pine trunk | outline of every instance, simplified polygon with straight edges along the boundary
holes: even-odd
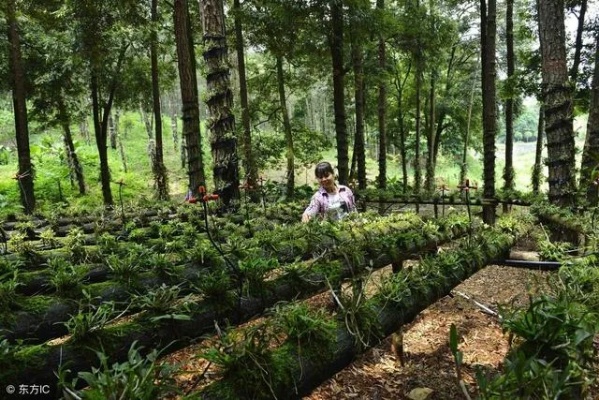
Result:
[[[538,122],[537,129],[537,137],[535,155],[535,162],[534,162],[531,180],[532,188],[533,193],[538,194],[540,189],[540,185],[542,172],[542,152],[543,148],[544,126],[544,107],[541,102],[539,110]]]
[[[348,142],[345,111],[344,80],[343,35],[343,5],[341,0],[331,0],[331,16],[332,32],[329,39],[331,54],[333,74],[333,95],[335,128],[336,134],[338,179],[339,183],[347,185],[349,175],[348,166],[349,162],[348,149]]]
[[[215,188],[226,208],[230,207],[233,200],[239,199],[239,188],[238,163],[236,150],[237,144],[235,133],[235,119],[232,112],[233,102],[233,97],[231,89],[228,62],[228,53],[226,41],[224,13],[222,0],[200,0],[202,18],[204,50],[203,55],[205,63],[207,86],[207,100],[210,116],[208,124],[211,133],[210,140],[213,162],[213,172]]]
[[[6,20],[8,28],[9,58],[10,78],[12,91],[17,148],[18,160],[18,171],[15,178],[18,184],[21,201],[23,207],[26,214],[32,214],[35,208],[34,181],[33,183],[34,173],[32,167],[29,142],[28,117],[26,101],[25,74],[22,61],[19,28],[16,15],[17,13],[15,0],[9,0],[4,4],[5,10]]]
[[[491,200],[495,198],[495,153],[496,121],[497,116],[496,111],[496,84],[495,80],[496,72],[496,4],[495,0],[489,0],[486,5],[485,0],[481,0],[481,44],[483,103],[483,194],[484,198]],[[483,206],[483,221],[488,224],[492,225],[495,221],[495,205],[492,204]]]
[[[587,131],[582,159],[580,187],[582,190],[586,190],[586,199],[589,204],[596,206],[598,202],[598,187],[597,183],[599,176],[596,170],[597,166],[596,154],[599,154],[599,32],[596,35],[596,45],[594,65],[594,71],[591,92],[591,96],[589,108],[589,116],[587,126]]]
[[[158,200],[166,200],[169,198],[168,177],[167,171],[164,164],[163,149],[163,137],[160,92],[159,81],[158,58],[158,35],[157,31],[158,17],[158,0],[152,0],[151,6],[152,28],[150,39],[151,73],[152,79],[152,91],[153,109],[155,125],[155,153],[152,167],[157,193]]]
[[[514,133],[513,129],[514,115],[514,105],[512,89],[512,85],[510,85],[510,92],[505,103],[505,153],[504,182],[504,190],[509,191],[514,189],[514,180],[515,178],[513,164],[513,155]],[[513,27],[513,10],[514,0],[507,0],[506,19],[506,36],[507,58],[507,79],[509,83],[512,80],[515,70],[514,42]],[[504,212],[508,211],[508,205],[504,203],[503,210]]]
[[[58,105],[59,111],[59,120],[61,121],[61,125],[63,129],[63,141],[65,145],[65,149],[70,171],[70,175],[75,178],[79,190],[79,194],[83,195],[86,193],[85,182],[82,167],[77,155],[73,141],[70,125],[70,119],[65,106],[61,98]]]
[[[385,41],[381,34],[378,43],[378,56],[380,75],[379,74],[378,95],[378,119],[379,141],[379,153],[378,164],[379,168],[378,183],[378,187],[385,190],[387,183],[387,165],[386,161],[387,151],[386,124],[386,72],[386,52]],[[384,0],[377,0],[376,4],[376,8],[380,11],[384,10],[385,6]]]
[[[355,116],[356,124],[354,146],[354,158],[356,159],[357,169],[358,188],[362,190],[366,189],[366,169],[364,119],[364,78],[363,55],[363,51],[361,47],[354,38],[354,43],[352,43],[352,60],[354,75],[354,88],[355,110]]]
[[[292,199],[294,196],[295,181],[294,156],[294,152],[293,135],[288,110],[285,89],[285,81],[283,67],[283,60],[281,56],[276,56],[277,85],[283,122],[283,128],[286,145],[286,151],[287,171],[286,169],[287,180],[286,195],[288,199]]]
[[[545,130],[547,134],[549,199],[551,203],[561,206],[573,206],[575,202],[574,194],[575,190],[574,172],[575,152],[573,128],[573,116],[572,93],[567,71],[565,41],[564,6],[563,0],[539,1],[539,26],[542,62],[542,79],[543,97],[545,108]]]
[[[196,74],[195,55],[191,39],[191,32],[187,0],[174,0],[174,20],[177,55],[182,107],[182,113],[183,127],[181,153],[182,164],[186,164],[189,178],[189,189],[193,191],[197,190],[199,186],[206,185],[202,153],[198,94]]]
[[[241,7],[240,0],[234,0],[233,7],[236,12],[235,17],[236,52],[237,52],[238,70],[240,95],[241,115],[241,119],[243,130],[242,142],[243,146],[243,164],[245,172],[246,190],[250,190],[250,198],[257,203],[260,199],[259,192],[252,189],[257,187],[258,176],[258,172],[252,152],[252,141],[248,94],[246,73],[244,41],[242,23],[238,13]]]

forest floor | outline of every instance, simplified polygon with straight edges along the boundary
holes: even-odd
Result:
[[[361,355],[351,364],[326,381],[304,399],[309,400],[363,399],[368,400],[398,399],[435,400],[465,399],[457,383],[455,364],[448,343],[451,324],[455,324],[460,337],[459,348],[463,355],[462,375],[471,397],[476,397],[475,369],[479,367],[491,374],[500,371],[509,347],[508,336],[503,332],[497,316],[485,313],[473,300],[485,305],[495,311],[499,305],[526,306],[530,294],[548,290],[547,278],[553,273],[502,266],[489,265],[463,282],[451,292],[455,295],[444,297],[419,314],[416,319],[402,328],[404,356],[404,365],[400,364],[399,356],[392,351],[390,337]],[[171,362],[176,362],[189,372],[178,377],[178,385],[184,393],[196,392],[217,376],[210,371],[198,377],[207,367],[205,360],[197,358],[198,347],[192,346],[166,357]],[[324,307],[331,310],[331,297],[327,292],[307,300],[312,307]],[[374,289],[377,280],[392,272],[389,266],[374,273],[371,282]],[[458,292],[469,296],[470,300],[460,296]],[[417,392],[429,394],[419,398]],[[199,347],[207,346],[205,341]]]

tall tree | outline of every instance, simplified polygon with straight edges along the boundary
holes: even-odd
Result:
[[[210,138],[211,149],[213,158],[213,173],[216,192],[220,195],[225,207],[229,207],[232,201],[239,198],[239,187],[238,164],[236,149],[237,145],[237,140],[235,136],[235,120],[232,110],[233,97],[231,89],[228,62],[228,53],[226,41],[224,8],[222,0],[200,0],[203,30],[204,58],[206,64],[207,96],[206,102],[210,113],[208,124],[211,133]]]
[[[587,124],[587,130],[581,165],[580,188],[586,191],[586,198],[589,203],[596,206],[598,202],[598,190],[597,179],[599,179],[599,167],[597,159],[599,155],[599,27],[596,31],[595,42],[594,72],[593,76],[589,109],[589,116]]]
[[[345,109],[344,82],[345,72],[343,52],[344,43],[343,34],[344,29],[343,12],[343,0],[330,0],[331,24],[331,32],[328,39],[331,53],[332,66],[334,115],[336,136],[337,152],[337,165],[339,177],[338,179],[341,184],[347,184],[349,175],[348,137],[347,132]]]
[[[187,170],[189,178],[189,189],[196,191],[200,185],[205,187],[206,183],[202,153],[199,108],[199,99],[197,86],[196,65],[187,0],[175,0],[173,14],[180,86],[182,106],[183,134],[185,145],[181,147],[186,149]]]
[[[154,176],[157,194],[157,198],[161,200],[166,200],[169,198],[168,177],[166,168],[164,163],[163,150],[162,119],[158,63],[158,25],[159,21],[158,8],[158,0],[151,0],[151,16],[152,24],[150,36],[151,79],[152,83],[152,98],[155,127],[155,145],[152,169]]]
[[[496,84],[495,80],[496,72],[496,0],[480,0],[481,24],[481,50],[482,72],[481,77],[483,93],[483,195],[485,199],[492,200],[495,196],[495,145],[496,127],[497,123],[496,118]],[[495,204],[487,204],[483,206],[483,219],[486,224],[494,224],[495,220]]]
[[[34,184],[33,180],[34,174],[30,151],[29,138],[27,106],[26,102],[25,73],[22,60],[19,27],[17,19],[17,4],[16,0],[7,0],[3,6],[8,29],[9,55],[8,55],[13,104],[19,169],[14,179],[18,182],[21,201],[25,213],[30,214],[34,211],[36,203],[34,192]]]
[[[387,81],[386,70],[387,66],[386,57],[386,48],[384,32],[379,32],[378,49],[379,76],[378,89],[378,116],[379,146],[378,167],[379,165],[378,187],[382,189],[386,188],[387,180],[387,165],[386,161],[387,155],[387,151],[386,116],[387,108],[386,104],[387,100]],[[384,0],[377,0],[376,7],[379,11],[385,10],[385,4]]]
[[[245,61],[245,47],[242,22],[240,14],[241,7],[240,0],[234,0],[233,4],[233,8],[235,12],[235,43],[236,47],[240,97],[241,113],[241,120],[243,131],[242,137],[243,163],[246,183],[248,187],[255,188],[258,178],[258,173],[255,161],[252,152],[252,140],[249,105],[247,83]],[[257,191],[251,191],[251,199],[257,202],[259,198]]]
[[[507,97],[505,103],[505,164],[503,178],[504,176],[504,190],[514,190],[514,184],[513,151],[514,132],[513,128],[514,116],[513,81],[515,69],[513,17],[514,0],[506,0],[506,24],[507,74]],[[506,206],[504,204],[504,211],[507,211]]]
[[[544,121],[545,117],[545,113],[543,104],[541,102],[539,109],[538,121],[537,126],[537,138],[535,150],[535,160],[533,166],[531,181],[532,189],[533,193],[539,194],[542,172],[542,156],[543,144],[545,125]]]
[[[566,61],[565,36],[564,0],[543,0],[538,2],[539,20],[539,30],[542,64],[542,86],[545,111],[545,129],[547,138],[548,164],[549,201],[559,206],[572,206],[575,200],[574,195],[575,190],[574,171],[575,153],[572,112],[573,111],[571,86],[568,80],[568,73]]]
[[[355,124],[356,122],[354,141],[354,151],[353,156],[356,160],[357,168],[358,189],[362,190],[366,189],[367,184],[366,177],[365,135],[364,126],[364,90],[364,76],[363,49],[356,35],[352,33],[351,37],[352,41],[351,46],[352,62],[354,77],[354,92],[355,114]]]

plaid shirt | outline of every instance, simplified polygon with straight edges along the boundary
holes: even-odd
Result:
[[[312,196],[311,201],[307,208],[305,209],[304,214],[307,214],[313,217],[319,214],[321,218],[324,218],[327,210],[329,207],[329,195],[321,185],[316,193]],[[346,203],[348,212],[353,212],[357,210],[353,193],[347,186],[342,185],[338,185],[338,192],[340,199]]]

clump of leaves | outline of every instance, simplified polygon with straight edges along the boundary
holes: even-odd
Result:
[[[277,358],[270,348],[272,342],[276,340],[276,332],[266,324],[252,326],[220,336],[218,347],[213,347],[203,352],[200,356],[216,365],[219,369],[220,374],[232,387],[234,391],[240,398],[267,399],[277,398],[277,394],[289,387],[293,370],[294,360]]]
[[[68,321],[64,322],[72,341],[78,343],[93,339],[100,330],[106,326],[109,322],[115,318],[115,304],[112,302],[107,302],[98,306],[90,305],[84,307],[76,314],[71,316]]]
[[[240,273],[243,278],[243,282],[245,291],[248,296],[252,294],[263,295],[264,293],[265,283],[264,279],[267,272],[271,271],[279,266],[278,260],[274,258],[265,259],[261,258],[251,258],[240,260],[238,265]]]
[[[107,258],[105,262],[112,276],[118,281],[130,286],[134,284],[142,270],[141,260],[136,252],[131,252],[124,256],[112,255]]]
[[[12,272],[12,278],[10,273],[2,276],[0,276],[0,309],[8,309],[13,307],[18,302],[19,296],[17,292],[17,287],[21,285],[18,280],[18,271],[16,270]]]
[[[70,230],[66,237],[64,242],[64,246],[71,260],[75,264],[82,263],[86,261],[88,254],[87,250],[85,246],[85,235],[82,229],[77,227]]]
[[[152,399],[165,398],[179,393],[174,378],[177,372],[177,368],[166,363],[158,361],[160,353],[155,349],[144,357],[141,353],[142,348],[137,348],[137,342],[134,342],[128,352],[127,360],[121,363],[110,364],[108,356],[101,351],[96,352],[100,362],[100,368],[92,367],[91,372],[79,372],[78,377],[71,383],[66,383],[64,377],[59,384],[66,398],[84,399]],[[75,389],[78,379],[83,379],[88,387],[84,391]]]
[[[72,264],[65,259],[57,257],[50,260],[48,264],[50,269],[53,271],[49,281],[50,286],[55,289],[57,294],[61,296],[67,296],[77,294],[81,284],[81,275]]]
[[[312,354],[317,354],[321,357],[331,351],[336,337],[336,323],[330,319],[324,309],[313,310],[304,303],[293,303],[284,307],[277,307],[275,310],[275,323],[282,331],[286,333],[289,340],[297,344],[300,349],[308,349]]]
[[[351,288],[351,292],[336,291],[331,288],[331,292],[339,308],[339,316],[346,329],[353,338],[356,346],[363,348],[367,348],[372,340],[381,337],[381,330],[374,303],[367,300],[365,294],[363,281],[355,279],[352,283]]]
[[[191,300],[191,296],[180,297],[181,288],[178,286],[169,286],[162,284],[161,286],[143,295],[135,295],[132,300],[132,304],[139,309],[149,312],[153,316],[149,319],[153,322],[165,319],[174,320],[189,320],[190,318],[188,314],[190,310]]]
[[[40,239],[42,243],[43,246],[50,248],[58,247],[59,245],[59,241],[56,236],[55,231],[50,227],[46,227],[48,228],[43,229],[40,234]]]
[[[97,239],[97,243],[99,247],[101,254],[105,255],[114,254],[118,253],[119,249],[119,244],[117,238],[113,235],[106,232],[99,235]]]
[[[177,266],[166,254],[156,253],[151,253],[148,257],[146,261],[144,262],[150,269],[154,271],[159,278],[167,280],[176,277],[181,269],[181,267]]]
[[[586,391],[596,378],[597,361],[593,341],[599,330],[596,313],[580,302],[577,296],[573,296],[568,287],[558,280],[558,285],[553,287],[554,296],[542,295],[531,299],[527,308],[512,310],[502,309],[503,325],[505,330],[509,331],[515,345],[507,355],[503,374],[492,379],[481,375],[477,378],[482,394],[482,398],[565,398],[586,398]]]
[[[207,301],[219,305],[226,306],[230,305],[233,298],[231,291],[232,283],[230,275],[224,266],[210,270],[202,271],[199,275],[195,285],[199,292],[204,295]]]
[[[538,244],[538,250],[541,260],[550,261],[558,261],[564,259],[573,248],[572,244],[568,242],[552,242],[548,240],[541,240]]]

